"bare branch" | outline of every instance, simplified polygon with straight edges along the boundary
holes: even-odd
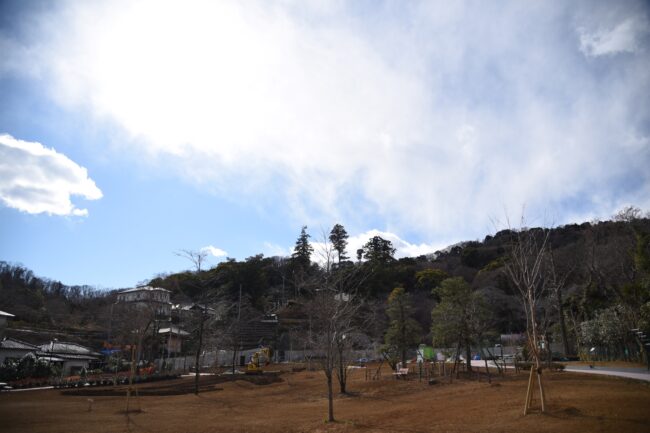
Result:
[[[183,249],[175,252],[174,254],[180,257],[182,257],[190,261],[193,265],[197,273],[201,273],[203,263],[204,263],[208,255],[207,251],[199,250],[191,250]]]

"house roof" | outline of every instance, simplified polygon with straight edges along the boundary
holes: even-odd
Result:
[[[0,349],[23,350],[29,350],[29,351],[38,349],[38,346],[19,340],[11,338],[4,338],[0,343]]]
[[[65,342],[52,341],[52,342],[41,345],[39,348],[41,352],[49,354],[55,354],[58,356],[66,356],[70,355],[83,356],[90,357],[101,356],[99,353],[95,352],[88,348],[78,344]]]
[[[101,355],[83,346],[73,343],[69,343],[53,342],[39,346],[33,345],[23,341],[11,338],[5,338],[0,343],[0,349],[13,350],[23,350],[36,353],[34,354],[39,358],[55,362],[61,362],[67,360],[94,360]]]
[[[203,304],[195,303],[189,304],[173,304],[172,307],[173,310],[182,311],[198,310],[200,311],[204,309],[210,314],[216,314],[217,310],[214,307]]]
[[[160,328],[158,332],[160,333],[158,334],[167,334],[169,333],[181,336],[187,336],[191,334],[177,326],[172,326],[170,327]]]
[[[78,360],[96,360],[98,356],[84,355],[78,355],[57,353],[53,354],[53,353],[39,351],[36,353],[38,357],[42,359],[46,359],[52,361]]]
[[[15,317],[14,315],[0,310],[0,316],[7,317]]]
[[[51,362],[64,362],[65,360],[65,359],[50,355],[45,355],[39,354],[38,358],[39,357],[41,359],[45,359]]]

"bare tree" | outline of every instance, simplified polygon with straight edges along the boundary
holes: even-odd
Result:
[[[365,315],[360,313],[363,305],[361,298],[357,295],[358,289],[365,280],[366,276],[356,267],[337,268],[329,280],[329,290],[335,292],[334,297],[337,302],[345,302],[345,306],[339,305],[340,312],[339,319],[341,323],[338,324],[339,330],[338,337],[335,341],[336,351],[335,370],[341,394],[347,393],[347,383],[349,368],[353,361],[353,349],[367,343],[368,337],[360,331],[366,328],[369,318]]]
[[[209,288],[202,274],[202,266],[207,256],[207,252],[200,250],[195,251],[191,250],[181,250],[175,254],[188,260],[194,265],[194,269],[197,279],[199,298],[198,302],[194,304],[192,310],[194,314],[192,315],[195,326],[193,330],[196,334],[197,342],[195,356],[195,394],[199,395],[200,358],[203,348],[205,340],[205,332],[209,325],[209,322],[215,319],[216,315],[216,311],[214,307],[220,302],[220,294]]]
[[[355,298],[349,295],[345,297],[338,296],[334,288],[325,286],[317,292],[307,305],[310,325],[308,335],[308,344],[326,377],[328,392],[328,421],[334,422],[333,391],[333,374],[339,374],[339,379],[346,381],[348,372],[341,374],[340,369],[347,369],[344,352],[348,345],[347,341],[356,332],[355,321],[360,305]],[[337,367],[341,368],[335,373]]]
[[[336,251],[329,240],[327,234],[323,231],[323,241],[318,252],[324,265],[323,271],[318,277],[314,284],[316,288],[312,297],[306,304],[306,310],[308,317],[308,329],[305,330],[306,346],[310,349],[326,377],[328,389],[328,418],[329,422],[334,422],[333,391],[333,379],[335,374],[339,382],[341,392],[345,394],[349,367],[351,360],[351,350],[358,335],[361,303],[356,294],[358,288],[364,280],[357,267],[335,269],[331,266]]]
[[[613,221],[622,222],[632,222],[639,219],[643,217],[643,213],[641,209],[637,207],[632,205],[628,205],[617,212],[612,218]]]
[[[232,351],[231,367],[231,371],[234,376],[236,370],[237,354],[242,350],[247,330],[251,323],[260,319],[259,314],[253,309],[249,297],[245,296],[236,304],[232,304],[228,310],[229,316],[221,333],[220,340],[222,345]]]
[[[161,315],[160,307],[157,303],[141,302],[126,302],[119,303],[115,313],[117,326],[115,330],[115,340],[120,344],[122,348],[130,350],[130,366],[129,383],[127,388],[126,403],[126,413],[128,414],[130,410],[130,402],[131,396],[134,390],[137,396],[137,385],[134,389],[133,383],[133,379],[137,372],[138,365],[145,353],[144,348],[146,341],[150,338],[156,338],[155,332],[156,324]]]
[[[558,322],[560,326],[560,330],[564,351],[567,356],[571,354],[571,350],[567,333],[567,329],[565,317],[563,295],[568,280],[575,268],[575,262],[567,269],[561,270],[557,264],[555,259],[555,255],[553,251],[549,249],[548,259],[549,259],[548,267],[549,271],[548,279],[548,283],[551,294],[556,304],[558,315]]]
[[[195,388],[194,392],[197,396],[199,392],[199,380],[201,365],[201,357],[207,342],[211,340],[213,344],[219,340],[213,338],[217,322],[221,319],[221,314],[225,307],[225,302],[221,300],[219,294],[214,294],[210,297],[206,297],[201,300],[204,302],[194,303],[190,309],[191,314],[188,323],[191,326],[190,331],[196,338],[196,345],[194,365],[195,371]]]
[[[200,274],[202,270],[202,267],[208,255],[207,251],[201,250],[192,250],[183,249],[173,253],[178,256],[186,259],[190,261],[193,265],[197,274]]]
[[[341,338],[336,340],[336,359],[335,361],[336,367],[335,371],[337,380],[339,384],[339,389],[341,394],[347,394],[347,385],[350,369],[354,361],[353,352],[356,347],[368,347],[370,344],[369,337],[359,330],[359,326],[353,324],[350,328],[350,332],[343,334]],[[357,303],[357,300],[352,301]]]
[[[545,282],[544,267],[550,230],[541,228],[529,229],[524,228],[524,220],[522,216],[521,226],[520,230],[511,230],[513,237],[509,258],[504,268],[506,273],[518,290],[526,318],[528,341],[535,368],[531,367],[524,412],[524,416],[528,413],[532,400],[532,391],[535,375],[538,381],[541,403],[541,410],[545,413],[545,398],[542,377],[542,368],[540,356],[540,339],[539,326],[537,314],[540,302],[547,292]]]

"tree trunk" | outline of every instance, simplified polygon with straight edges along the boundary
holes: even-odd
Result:
[[[401,343],[402,347],[402,367],[404,368],[407,366],[406,361],[406,324],[406,315],[404,310],[404,306],[400,303],[400,309],[401,329],[402,339]]]
[[[236,357],[237,351],[235,347],[233,346],[232,364],[232,375],[236,374],[235,373],[235,367]]]
[[[129,406],[130,404],[131,391],[132,387],[135,368],[135,349],[132,345],[131,350],[131,361],[127,391],[126,402],[126,412],[128,415],[130,408]]]
[[[471,360],[471,347],[469,341],[466,341],[465,350],[466,348],[466,359],[467,371],[468,373],[472,371]]]
[[[541,412],[544,413],[545,411],[545,397],[543,385],[542,380],[542,371],[538,349],[537,332],[536,316],[534,308],[531,308],[530,313],[530,319],[531,323],[533,346],[532,351],[535,359],[535,363],[536,371],[540,394]],[[529,305],[536,305],[532,301],[532,296],[529,295]],[[527,409],[529,406],[531,402],[527,402]],[[531,391],[531,398],[532,396],[532,389]]]
[[[328,396],[328,422],[333,422],[335,421],[334,417],[333,402],[333,394],[332,377],[332,373],[331,370],[328,375],[327,373]]]
[[[566,356],[572,355],[569,345],[564,315],[562,295],[562,290],[558,288],[557,293],[558,306],[559,316],[559,321],[564,351]]]
[[[342,350],[339,350],[338,369],[339,369],[338,374],[338,378],[340,389],[340,394],[346,394],[346,387],[347,375],[346,368],[343,357]]]
[[[491,375],[489,370],[487,357],[484,356],[485,367],[488,378],[488,383],[492,384],[491,383]]]
[[[195,389],[194,391],[195,395],[199,395],[199,388],[200,366],[200,356],[202,347],[203,333],[204,323],[205,319],[202,314],[199,329],[199,333],[198,338],[199,336],[198,344],[196,352],[195,361]]]

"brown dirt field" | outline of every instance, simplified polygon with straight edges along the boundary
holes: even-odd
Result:
[[[141,413],[124,414],[125,397],[121,396],[93,396],[93,411],[88,411],[88,396],[62,395],[61,390],[52,390],[6,393],[0,394],[0,432],[89,433],[110,432],[194,433],[223,432],[501,432],[647,432],[650,425],[650,386],[645,383],[623,379],[562,372],[547,374],[548,413],[522,415],[528,373],[510,374],[493,381],[492,385],[474,380],[455,380],[453,384],[443,383],[430,386],[416,377],[406,381],[386,377],[378,381],[364,381],[364,370],[355,370],[349,384],[350,395],[335,397],[336,423],[325,423],[327,408],[326,388],[323,372],[284,373],[280,377],[281,381],[262,385],[244,380],[221,382],[204,378],[204,388],[213,390],[197,395],[140,396]],[[178,384],[183,388],[192,378],[169,382],[146,384],[143,388]]]

